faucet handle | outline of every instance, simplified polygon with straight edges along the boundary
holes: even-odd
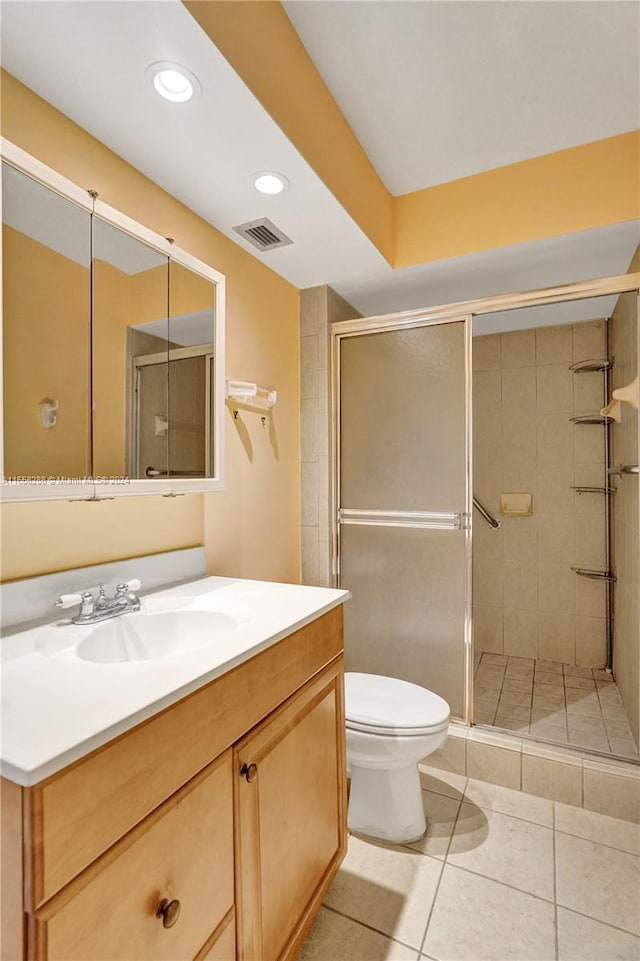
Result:
[[[128,594],[132,592],[138,591],[142,585],[142,581],[138,579],[133,579],[129,581],[118,585],[117,584],[116,593],[119,595],[124,594]]]
[[[78,592],[73,594],[62,594],[55,602],[55,607],[58,608],[65,609],[82,603],[82,595]]]

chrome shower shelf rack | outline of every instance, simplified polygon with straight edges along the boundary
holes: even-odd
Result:
[[[591,372],[599,372],[609,370],[613,364],[613,357],[606,357],[599,359],[590,359],[577,362],[573,364],[568,369],[576,373]]]
[[[591,569],[585,569],[577,567],[572,567],[571,569],[580,576],[588,578],[604,580],[608,582],[615,582],[617,579],[615,575],[610,571],[602,571]]]
[[[601,425],[605,426],[613,422],[614,418],[599,414],[589,414],[587,415],[583,415],[575,416],[570,418],[571,422],[578,425],[591,424]]]
[[[609,469],[611,462],[611,447],[610,426],[615,419],[603,410],[570,417],[570,422],[576,426],[593,425],[602,427],[604,471],[602,486],[577,485],[571,488],[581,495],[592,493],[604,495],[605,556],[603,570],[575,566],[571,569],[580,577],[603,581],[605,589],[606,620],[606,668],[611,670],[613,658],[612,649],[613,631],[612,618],[613,596],[613,584],[617,580],[612,571],[612,548],[611,525],[612,495],[616,492],[609,477]],[[604,408],[609,403],[611,374],[615,358],[609,354],[609,336],[608,323],[604,324],[605,331],[604,356],[576,361],[568,369],[575,374],[598,373],[602,374],[602,395]]]
[[[576,486],[572,486],[571,489],[577,493],[581,494],[584,493],[599,493],[609,495],[615,494],[617,489],[612,487]]]

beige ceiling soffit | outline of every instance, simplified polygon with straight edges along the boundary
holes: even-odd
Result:
[[[240,2],[225,0],[182,0],[186,8],[276,123],[382,255],[391,263],[393,256],[393,198],[381,180],[322,79],[278,0],[244,0]]]
[[[394,267],[399,268],[535,241],[634,220],[640,217],[640,131],[632,131],[445,183],[394,198],[396,239]]]

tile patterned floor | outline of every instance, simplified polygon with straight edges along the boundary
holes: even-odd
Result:
[[[475,673],[476,721],[512,731],[534,734],[554,741],[627,757],[637,757],[637,751],[617,687],[611,676],[604,671],[555,662],[483,653],[479,659]]]
[[[435,769],[423,768],[423,798],[428,821],[427,837],[410,845],[388,845],[350,836],[349,851],[301,950],[297,961],[409,961],[416,958],[443,961],[634,961],[640,960],[640,826]]]

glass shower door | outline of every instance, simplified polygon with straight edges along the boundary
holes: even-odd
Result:
[[[470,653],[470,505],[469,382],[470,319],[338,336],[339,421],[337,506],[339,583],[353,594],[345,609],[345,646],[347,670],[395,676],[426,687],[447,699],[453,716],[467,717],[470,706],[467,681]]]

